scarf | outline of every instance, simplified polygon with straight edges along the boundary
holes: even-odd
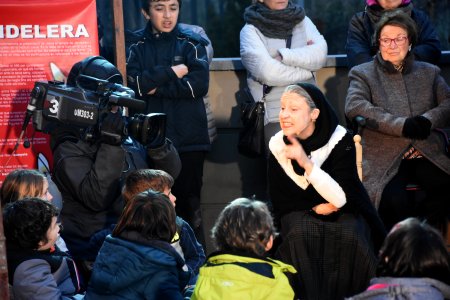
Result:
[[[409,51],[403,61],[401,70],[399,70],[390,62],[383,59],[381,54],[382,53],[378,52],[375,59],[375,64],[377,64],[386,72],[392,74],[397,73],[401,73],[405,74],[409,73],[412,69],[414,61],[414,55]]]
[[[366,7],[366,12],[372,24],[375,25],[380,20],[382,16],[386,11],[382,7],[377,4],[369,6]],[[411,13],[413,9],[413,3],[410,2],[406,4],[401,4],[398,8],[391,10],[389,10],[390,12],[395,11],[401,11],[411,16]]]
[[[288,5],[285,9],[279,10],[274,10],[270,9],[262,3],[258,2],[247,7],[244,12],[244,21],[249,24],[253,25],[261,31],[264,36],[269,38],[286,39],[292,35],[293,28],[305,18],[305,12],[303,8],[289,1]]]

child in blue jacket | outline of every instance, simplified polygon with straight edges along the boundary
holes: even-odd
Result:
[[[107,236],[95,261],[92,274],[88,286],[85,299],[183,299],[183,291],[189,279],[189,272],[183,270],[184,261],[170,243],[176,233],[175,210],[167,196],[162,193],[148,190],[134,196],[131,200],[127,202],[123,212],[111,235]]]

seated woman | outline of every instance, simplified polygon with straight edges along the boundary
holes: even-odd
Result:
[[[432,227],[416,218],[409,218],[396,224],[386,238],[379,254],[379,261],[377,269],[377,277],[371,280],[371,286],[364,292],[349,299],[355,300],[360,299],[397,299],[450,299],[450,255],[440,233]]]
[[[436,30],[426,13],[414,7],[412,0],[365,0],[366,6],[364,11],[356,13],[352,18],[349,24],[346,46],[346,51],[348,62],[350,68],[356,65],[371,61],[378,51],[377,41],[372,39],[374,32],[375,26],[379,21],[384,13],[394,11],[401,11],[409,14],[416,24],[418,28],[418,40],[413,50],[414,55],[416,59],[434,64],[438,64],[441,54],[441,47],[438,35]]]
[[[185,262],[175,249],[170,243],[176,232],[176,220],[175,209],[167,196],[162,193],[148,190],[134,196],[126,205],[117,225],[114,229],[112,235],[107,236],[95,261],[91,278],[88,287],[85,299],[183,299],[183,290],[189,279],[189,271],[182,270]]]
[[[287,87],[281,98],[280,124],[282,129],[268,142],[271,153],[269,160],[269,189],[276,219],[280,226],[282,241],[276,253],[277,258],[294,266],[299,274],[293,278],[293,286],[297,288],[297,295],[302,299],[340,299],[364,290],[375,273],[376,253],[385,236],[385,230],[357,174],[355,146],[351,135],[346,129],[339,125],[337,116],[323,94],[315,85],[301,83]]]
[[[388,230],[396,223],[408,217],[417,216],[427,219],[428,223],[438,228],[444,228],[450,207],[448,188],[450,184],[450,159],[444,154],[441,138],[431,129],[450,125],[450,87],[440,75],[440,69],[434,65],[416,60],[412,53],[417,41],[417,30],[416,25],[409,15],[401,12],[385,13],[376,27],[374,39],[377,43],[379,51],[373,61],[354,67],[349,74],[349,87],[345,105],[345,112],[348,119],[353,119],[359,115],[367,119],[363,135],[363,182],[369,194]],[[417,204],[407,195],[406,184],[412,182],[419,184],[425,192],[426,198]]]
[[[51,299],[82,299],[83,295],[77,294],[80,290],[80,283],[77,270],[74,262],[66,253],[59,250],[55,245],[60,229],[57,220],[57,208],[47,201],[37,198],[25,198],[25,199],[7,204],[3,210],[3,223],[6,242],[9,282],[11,286],[12,295],[15,300],[28,299],[46,300]]]

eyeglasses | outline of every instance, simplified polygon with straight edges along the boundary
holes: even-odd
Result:
[[[379,41],[381,46],[385,47],[389,47],[393,41],[397,46],[403,46],[408,39],[408,37],[404,36],[400,36],[402,37],[392,38],[380,38]]]

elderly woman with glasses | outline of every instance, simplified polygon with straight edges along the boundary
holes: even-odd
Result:
[[[345,112],[348,119],[353,119],[359,115],[366,118],[366,126],[363,132],[363,182],[385,225],[388,230],[397,222],[411,216],[419,216],[438,228],[444,228],[450,207],[447,190],[450,185],[450,160],[444,153],[442,140],[433,128],[449,126],[450,120],[450,87],[440,75],[440,69],[435,65],[415,60],[412,52],[417,40],[417,31],[415,22],[406,14],[399,11],[385,14],[376,27],[374,37],[379,47],[379,51],[373,61],[356,66],[349,73],[350,82],[345,105]],[[417,197],[412,197],[405,185],[412,182],[420,185],[424,195],[420,201],[416,201]]]
[[[418,40],[413,50],[416,60],[424,61],[435,64],[439,63],[441,52],[441,47],[437,32],[432,22],[425,12],[418,9],[413,5],[412,0],[365,0],[366,4],[364,11],[358,12],[353,16],[349,24],[346,45],[346,51],[349,68],[362,63],[371,61],[378,50],[377,43],[372,38],[376,24],[386,12],[401,11],[411,16],[415,23],[418,29]]]

